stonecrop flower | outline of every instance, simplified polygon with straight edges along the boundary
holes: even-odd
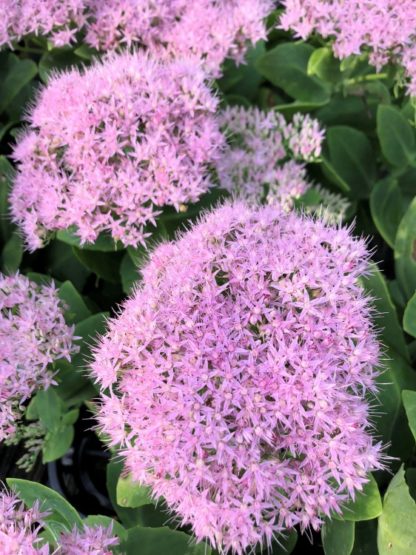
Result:
[[[19,167],[11,196],[11,208],[14,219],[21,229],[30,250],[41,247],[53,232],[61,229],[74,228],[82,243],[93,242],[101,232],[109,232],[114,239],[135,246],[151,234],[144,227],[154,223],[163,206],[169,205],[179,209],[182,203],[195,202],[211,185],[206,169],[208,163],[215,161],[223,141],[215,116],[218,101],[206,84],[204,72],[190,60],[163,63],[142,53],[115,55],[81,72],[76,69],[52,78],[28,116],[29,127],[15,148],[13,156]]]
[[[14,493],[10,493],[3,491],[0,495],[0,552],[9,555],[50,555],[49,545],[43,545],[40,533],[44,525],[44,519],[47,514],[40,511],[38,502],[31,508],[25,507]]]
[[[358,279],[368,271],[368,254],[364,241],[353,237],[348,229],[327,227],[323,222],[270,206],[252,208],[239,201],[216,209],[174,242],[159,245],[142,271],[144,280],[114,320],[96,350],[91,372],[103,390],[98,419],[101,429],[125,456],[125,467],[133,479],[151,487],[155,498],[162,496],[183,524],[191,525],[197,540],[207,539],[221,552],[230,551],[239,555],[255,544],[270,545],[274,535],[294,526],[319,528],[323,517],[340,510],[341,505],[364,486],[368,472],[380,467],[380,444],[374,444],[370,433],[370,407],[365,394],[375,391],[379,347],[370,318],[372,310]]]
[[[40,535],[45,525],[45,518],[49,513],[40,511],[38,500],[31,509],[25,506],[16,494],[3,491],[0,495],[0,552],[5,555],[113,555],[112,547],[118,545],[119,541],[113,534],[111,527],[95,526],[84,526],[82,530],[75,529],[70,532],[62,532],[59,538],[57,549],[50,547]]]
[[[403,65],[410,80],[409,91],[412,95],[416,95],[416,0],[351,0],[283,0],[285,10],[280,20],[280,26],[286,30],[292,29],[298,37],[305,39],[314,32],[333,40],[334,53],[341,59],[364,52],[369,52],[370,62],[378,69],[390,61]]]
[[[77,30],[84,25],[85,21],[84,11],[85,7],[85,0],[0,0],[0,47],[4,45],[12,46],[13,42],[21,40],[25,36],[30,34],[47,36],[55,46],[61,46],[72,41]]]
[[[59,541],[58,555],[113,555],[113,548],[119,544],[119,539],[113,534],[112,527],[94,526],[84,526],[82,531],[75,529],[68,533],[62,534]]]
[[[262,202],[281,205],[285,210],[292,210],[295,201],[307,192],[312,185],[308,178],[304,163],[318,161],[322,151],[322,146],[325,134],[318,121],[307,115],[295,114],[291,122],[286,122],[283,116],[275,111],[264,112],[256,107],[247,108],[238,106],[227,108],[219,114],[219,121],[223,132],[228,138],[228,144],[217,161],[215,167],[219,185],[235,196],[255,204]],[[349,205],[341,196],[327,192],[322,189],[322,203],[307,209],[312,213],[317,213],[327,221],[340,223]],[[325,208],[325,201],[329,201],[330,206]]]
[[[77,347],[73,344],[73,328],[65,323],[62,303],[58,296],[56,289],[52,286],[38,285],[21,275],[6,276],[0,275],[0,442],[12,434],[24,409],[23,405],[38,389],[45,389],[53,383],[53,373],[48,366],[61,357],[70,360],[71,355],[77,351]]]
[[[199,0],[194,2],[186,0],[115,0],[86,0],[88,19],[86,39],[91,45],[99,49],[105,50],[135,45],[147,47],[159,56],[166,52],[175,56],[194,55],[203,61],[204,67],[215,75],[219,75],[222,62],[228,57],[241,62],[249,45],[266,38],[265,18],[273,9],[273,2],[268,0]]]

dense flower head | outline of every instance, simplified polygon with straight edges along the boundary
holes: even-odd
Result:
[[[0,495],[0,553],[10,555],[50,555],[49,545],[44,545],[39,535],[42,530],[46,513],[40,512],[38,502],[31,508],[26,508],[15,494],[2,491]]]
[[[0,47],[5,44],[11,46],[13,41],[18,41],[25,36],[31,34],[48,36],[53,43],[57,46],[69,43],[74,37],[77,29],[83,25],[85,21],[84,11],[85,7],[85,0],[0,0]]]
[[[29,128],[13,151],[18,170],[11,196],[12,213],[31,250],[39,248],[54,231],[75,227],[82,243],[94,241],[101,232],[107,232],[126,245],[136,245],[144,240],[149,233],[144,226],[153,223],[163,206],[170,205],[178,209],[184,203],[196,201],[211,185],[206,169],[207,164],[215,160],[223,140],[215,116],[217,101],[206,84],[204,72],[191,60],[162,63],[142,53],[116,55],[81,72],[76,69],[52,78],[41,94],[29,117]]]
[[[115,0],[87,0],[88,12],[87,41],[96,48],[105,50],[134,45],[144,46],[160,55],[166,53],[176,56],[184,56],[194,55],[203,61],[205,68],[217,76],[220,72],[220,67],[225,58],[232,58],[238,62],[243,61],[248,45],[266,38],[265,18],[273,10],[273,2],[269,0],[199,0],[194,2],[186,0]]]
[[[65,533],[60,536],[58,553],[61,555],[112,555],[113,551],[113,547],[117,546],[119,542],[118,538],[114,535],[111,526],[107,528],[102,526],[84,526],[83,530],[74,529],[69,533]]]
[[[252,208],[239,201],[216,209],[174,242],[159,245],[142,271],[143,282],[113,321],[96,350],[92,370],[103,391],[98,417],[101,429],[124,454],[126,470],[136,480],[151,487],[155,498],[162,496],[184,525],[190,524],[198,541],[206,537],[217,549],[241,554],[255,544],[269,545],[274,535],[293,526],[320,528],[323,516],[330,514],[362,488],[369,471],[380,467],[380,445],[374,445],[369,429],[371,411],[365,393],[374,391],[380,349],[370,320],[371,308],[358,279],[368,271],[368,254],[364,241],[353,237],[348,229],[327,227],[323,222],[270,206]]]
[[[2,441],[15,430],[24,402],[29,399],[36,390],[48,388],[53,381],[53,374],[48,365],[61,358],[70,358],[77,348],[73,344],[73,328],[65,323],[62,304],[54,286],[38,285],[21,275],[7,276],[0,275],[0,441]]]
[[[292,199],[298,198],[308,190],[310,186],[303,162],[314,162],[320,158],[325,132],[320,128],[319,123],[308,115],[296,114],[291,122],[287,122],[282,115],[276,111],[263,111],[255,107],[248,108],[236,106],[227,108],[220,113],[219,120],[222,130],[228,138],[228,144],[216,163],[216,172],[220,186],[237,196],[255,202],[265,200],[269,202],[282,202],[285,206],[293,204]]]
[[[39,501],[30,508],[24,505],[16,494],[3,491],[0,494],[0,552],[5,555],[112,555],[112,550],[119,542],[118,538],[113,535],[112,527],[94,526],[84,526],[82,530],[75,529],[69,532],[62,532],[59,538],[57,549],[51,548],[40,535],[45,525],[45,518],[49,513],[39,511]]]
[[[323,36],[333,39],[334,52],[338,57],[343,58],[365,52],[369,52],[371,63],[379,69],[388,62],[402,63],[410,80],[410,94],[416,94],[416,0],[347,0],[284,0],[285,9],[279,24],[286,30],[293,29],[300,38],[307,38],[311,33],[316,32]]]

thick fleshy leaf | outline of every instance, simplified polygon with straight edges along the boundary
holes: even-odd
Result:
[[[23,255],[23,244],[22,240],[20,236],[17,232],[14,232],[6,244],[3,250],[1,255],[2,265],[3,269],[6,274],[12,274],[17,272],[22,261]]]
[[[98,339],[105,331],[108,317],[108,313],[103,312],[98,314],[93,315],[80,322],[75,326],[74,335],[83,339],[82,340],[80,351],[72,357],[72,365],[79,367],[85,367],[88,358],[91,352],[91,347],[96,343]]]
[[[339,520],[350,521],[352,522],[370,520],[376,518],[382,513],[382,502],[377,483],[372,475],[370,474],[368,483],[364,485],[362,492],[358,492],[354,501],[350,502],[343,507],[342,517],[335,515],[333,517]]]
[[[118,505],[122,507],[135,508],[152,503],[152,499],[150,495],[150,491],[148,487],[143,486],[132,480],[130,476],[125,477],[121,477],[118,479],[116,491]]]
[[[297,100],[320,105],[326,104],[329,100],[329,87],[325,82],[315,77],[308,75],[308,62],[310,57],[314,50],[311,46],[304,43],[284,43],[277,46],[269,51],[258,59],[256,65],[258,71],[274,85],[284,90],[288,95]]]
[[[392,456],[398,458],[390,463],[390,468],[398,467],[399,459],[405,460],[409,457],[413,450],[414,444],[414,438],[409,428],[406,415],[403,406],[401,394],[404,389],[416,389],[416,373],[405,360],[400,357],[392,350],[388,350],[383,365],[383,372],[377,379],[380,390],[375,399],[374,404],[381,408],[374,419],[374,423],[377,437],[382,439],[385,445],[389,444],[388,453]]]
[[[17,493],[19,497],[28,507],[32,507],[38,501],[40,510],[49,513],[45,520],[47,530],[52,534],[56,540],[62,530],[70,530],[76,527],[82,528],[82,521],[77,511],[59,494],[55,491],[41,484],[20,479],[10,478],[6,480],[9,487]]]
[[[385,495],[383,503],[383,511],[379,519],[378,532],[378,545],[379,555],[414,555],[416,552],[416,506],[415,502],[411,496],[405,478],[404,468],[402,466],[392,480]]]
[[[416,337],[416,292],[408,302],[404,312],[403,323],[404,330],[411,336]]]
[[[384,344],[389,346],[406,359],[409,360],[409,355],[404,336],[398,317],[396,308],[393,303],[386,281],[382,273],[378,269],[376,265],[372,264],[370,269],[372,273],[363,279],[364,287],[371,296],[373,300],[372,302],[377,312],[374,322],[380,331],[380,337]]]
[[[394,251],[396,272],[397,278],[402,289],[408,300],[412,297],[416,290],[416,198],[414,198],[407,210],[400,223],[397,231]]]
[[[380,105],[377,114],[377,131],[382,151],[386,159],[393,165],[402,168],[411,163],[416,162],[416,144],[414,131],[409,122],[401,112],[396,107],[389,105]]]
[[[58,459],[65,455],[71,447],[74,437],[74,426],[62,424],[53,431],[47,434],[45,440],[42,450],[42,462],[45,464]]]
[[[91,313],[80,294],[70,281],[66,281],[59,287],[58,294],[60,299],[66,304],[67,308],[65,313],[65,317],[68,323],[77,323],[89,317]]]
[[[325,555],[350,555],[354,545],[355,525],[353,522],[333,520],[328,520],[324,525],[322,529],[322,541]]]
[[[163,554],[176,555],[210,555],[211,551],[207,544],[203,543],[195,545],[192,537],[182,532],[174,531],[167,527],[155,528],[147,528],[138,526],[128,530],[128,540],[122,543],[121,548],[128,555],[137,555],[138,551],[138,546],[140,546],[140,555],[159,555]]]
[[[401,191],[395,179],[387,178],[377,183],[371,193],[370,200],[371,215],[378,230],[381,235],[391,248],[394,248],[397,229],[404,214],[405,210],[405,206]]]
[[[60,425],[62,413],[63,413],[63,403],[53,387],[49,387],[47,390],[38,392],[36,396],[36,405],[39,418],[44,427],[49,431],[56,431]]]
[[[402,397],[404,406],[406,413],[409,425],[415,439],[416,439],[416,391],[404,390],[402,393]]]
[[[12,101],[20,92],[37,74],[37,66],[31,59],[19,59],[14,53],[9,53],[5,65],[0,66],[0,113],[4,111]]]
[[[329,165],[328,171],[336,172],[336,179],[330,172],[328,177],[331,177],[335,184],[339,186],[343,183],[347,185],[351,196],[358,199],[368,197],[375,181],[376,171],[374,159],[374,153],[370,142],[364,133],[351,127],[345,126],[335,126],[328,129],[327,134],[327,153],[324,158]]]

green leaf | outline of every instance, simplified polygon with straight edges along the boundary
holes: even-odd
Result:
[[[376,171],[374,159],[374,153],[370,142],[364,133],[353,128],[345,126],[335,126],[328,129],[327,134],[327,154],[324,159],[329,162],[331,168],[348,187],[350,194],[355,198],[367,198],[375,181]],[[339,180],[334,180],[335,184],[340,185]]]
[[[72,357],[72,365],[80,368],[84,367],[91,352],[91,348],[97,341],[99,337],[105,333],[108,316],[108,313],[103,312],[91,316],[75,325],[74,336],[82,338],[82,341],[80,351]]]
[[[118,283],[120,279],[120,273],[119,275],[121,260],[124,254],[121,252],[112,253],[87,250],[83,250],[73,247],[73,251],[77,259],[87,268],[98,276],[112,283]]]
[[[5,66],[0,68],[0,112],[3,112],[11,102],[19,93],[37,74],[37,66],[31,59],[19,59],[15,54],[9,53]]]
[[[331,48],[327,46],[326,47],[322,47],[315,50],[310,57],[308,62],[307,71],[308,75],[313,76],[315,75],[324,81],[335,82],[339,81],[342,77],[340,70],[340,63],[334,56]]]
[[[322,529],[322,541],[325,555],[350,555],[354,546],[355,526],[353,522],[333,520],[327,520]]]
[[[379,555],[414,555],[416,552],[416,506],[405,480],[405,475],[403,465],[391,481],[384,498],[383,507],[383,511],[379,519],[378,534],[378,545]]]
[[[132,291],[135,284],[139,278],[139,272],[131,257],[128,251],[124,256],[120,268],[120,272],[123,290],[128,296]]]
[[[399,224],[404,214],[405,209],[404,202],[401,191],[396,180],[391,178],[387,178],[378,182],[375,186],[371,193],[370,202],[371,215],[378,230],[381,235],[391,248],[394,248],[396,235]]]
[[[416,391],[402,390],[402,396],[403,402],[407,417],[409,425],[415,439],[416,439]]]
[[[82,521],[77,511],[59,494],[55,491],[41,484],[20,479],[12,478],[6,480],[9,487],[16,492],[20,499],[30,508],[38,501],[40,511],[49,513],[45,518],[46,529],[50,531],[55,539],[57,539],[61,531],[65,530],[69,531],[75,527],[82,528]]]
[[[150,489],[133,481],[130,476],[125,477],[121,477],[118,479],[116,491],[117,500],[117,504],[122,507],[135,508],[152,503],[152,499],[150,493]]]
[[[117,495],[116,490],[118,482],[123,465],[121,461],[117,460],[118,461],[111,461],[107,466],[107,488],[111,502],[118,516],[125,527],[130,528],[138,525],[142,525],[141,512],[141,508],[134,509],[121,507],[117,502]]]
[[[315,77],[308,75],[308,62],[314,48],[304,43],[290,43],[280,44],[267,52],[256,61],[256,69],[274,85],[281,88],[290,96],[299,101],[323,105],[329,101],[329,88],[326,83]]]
[[[416,144],[414,132],[409,122],[401,113],[398,109],[390,105],[379,105],[377,113],[377,131],[382,151],[386,159],[393,165],[402,168],[414,162],[416,158]]]
[[[363,486],[363,491],[356,494],[356,499],[344,505],[343,510],[342,517],[336,514],[334,515],[334,519],[346,521],[354,521],[352,522],[370,520],[378,517],[382,511],[382,502],[377,483],[372,475],[370,474],[368,483]]]
[[[62,49],[54,49],[53,51],[44,53],[39,62],[39,75],[44,84],[48,82],[50,75],[57,71],[62,71],[81,64],[81,60],[75,56],[72,50]]]
[[[372,303],[376,310],[379,317],[375,317],[375,322],[380,331],[380,337],[384,344],[391,347],[408,361],[409,355],[403,332],[400,324],[395,305],[394,305],[389,292],[386,281],[382,273],[378,269],[376,265],[372,264],[370,268],[371,274],[362,279],[365,289],[369,292],[373,299]]]
[[[381,438],[385,445],[390,444],[388,451],[389,455],[405,460],[409,457],[413,450],[415,441],[409,428],[405,411],[403,406],[401,394],[404,389],[416,389],[416,374],[409,364],[408,364],[392,350],[388,350],[383,365],[383,372],[377,379],[378,385],[380,390],[376,396],[375,402],[379,406],[381,406],[380,413],[374,420],[375,430],[375,436]],[[394,460],[391,466],[394,466]]]
[[[351,555],[379,555],[377,547],[377,520],[369,520],[371,521],[355,522],[355,536],[354,547]]]
[[[12,233],[12,226],[10,221],[8,199],[13,173],[13,168],[12,166],[5,156],[0,156],[0,239],[6,244]]]
[[[416,292],[411,298],[408,303],[405,309],[403,320],[403,325],[405,332],[412,336],[416,338]]]
[[[416,198],[414,198],[402,219],[397,230],[394,253],[395,259],[396,276],[402,289],[405,294],[407,299],[411,298],[415,292],[416,288]]]
[[[114,533],[118,536],[121,541],[126,540],[128,536],[127,530],[117,521],[107,516],[101,515],[89,515],[82,521],[86,526],[93,527],[97,527],[99,526],[107,528],[111,526]]]
[[[39,415],[37,407],[37,398],[35,395],[30,401],[27,407],[25,412],[25,416],[27,420],[37,420],[39,419]]]
[[[79,417],[79,412],[80,412],[78,408],[76,408],[69,411],[62,416],[62,423],[66,425],[70,425],[75,424]]]
[[[194,545],[191,537],[183,532],[174,531],[166,527],[158,528],[147,528],[138,526],[128,530],[128,539],[121,544],[121,551],[123,551],[128,555],[137,555],[138,551],[138,546],[140,546],[140,555],[159,555],[163,554],[176,555],[209,555],[213,552],[205,543],[201,543]]]
[[[79,322],[88,318],[91,314],[90,310],[87,307],[82,297],[70,281],[66,281],[59,287],[58,294],[59,298],[67,305],[67,309],[65,313],[65,319],[70,324]]]
[[[82,44],[82,45],[74,50],[74,54],[84,60],[90,61],[93,57],[98,55],[99,53],[96,49],[85,44]]]
[[[277,541],[273,542],[271,550],[270,555],[290,555],[294,549],[296,545],[298,537],[297,531],[293,529],[277,537]]]
[[[23,255],[23,244],[20,235],[16,232],[14,232],[11,237],[6,244],[2,252],[2,262],[3,268],[5,273],[10,274],[16,273],[22,261]]]
[[[85,401],[97,396],[97,391],[90,379],[88,378],[84,369],[82,359],[79,361],[79,367],[74,366],[64,359],[62,359],[54,363],[58,371],[57,377],[58,385],[56,389],[60,397],[64,402],[66,407],[70,407],[79,405]],[[62,421],[67,424],[73,423],[65,419],[72,413],[68,413],[63,416]]]
[[[36,405],[39,418],[44,427],[49,431],[56,431],[60,425],[63,408],[63,403],[53,387],[49,387],[47,390],[39,391],[36,395]]]
[[[48,273],[52,274],[54,278],[63,282],[68,280],[80,291],[82,290],[91,272],[75,257],[72,247],[57,240],[53,240],[48,246],[46,250],[47,259],[46,260],[46,268]]]
[[[80,239],[76,234],[74,229],[69,229],[65,230],[61,230],[56,233],[56,238],[61,241],[71,246],[87,251],[110,252],[114,252],[125,249],[121,242],[115,243],[111,236],[107,234],[100,234],[96,241],[93,243],[86,243],[82,245]]]
[[[61,425],[46,435],[45,441],[42,450],[42,462],[45,464],[58,459],[65,455],[71,447],[74,437],[74,427],[71,425]]]

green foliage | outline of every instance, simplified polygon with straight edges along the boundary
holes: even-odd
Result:
[[[354,546],[355,526],[353,522],[346,521],[328,520],[324,525],[322,531],[322,539],[325,555],[350,555]]]
[[[45,520],[46,528],[56,541],[62,531],[68,531],[76,527],[81,528],[82,524],[81,518],[77,512],[60,494],[41,484],[20,479],[10,478],[7,481],[8,486],[17,493],[20,499],[29,507],[33,507],[34,503],[38,501],[40,510],[49,513]]]
[[[397,180],[390,177],[379,181],[374,187],[371,193],[370,200],[371,215],[379,233],[390,247],[394,249],[396,235],[398,227],[405,211],[404,199],[398,184]]]
[[[195,545],[190,541],[190,537],[186,534],[182,532],[174,531],[166,527],[156,528],[149,528],[137,526],[128,530],[128,537],[126,541],[122,543],[121,548],[127,555],[137,555],[139,545],[140,547],[140,555],[158,555],[162,554],[177,555],[209,555],[213,552],[206,544],[202,543]]]
[[[133,508],[137,508],[146,505],[151,504],[152,500],[149,488],[140,485],[132,480],[130,476],[125,477],[119,477],[117,484],[116,490],[117,504],[122,507]]]
[[[333,126],[327,132],[327,149],[328,153],[325,157],[325,164],[324,168],[327,169],[328,178],[343,191],[356,198],[367,198],[374,184],[376,173],[373,150],[370,142],[366,135],[362,132],[353,128],[345,126]]]
[[[397,278],[404,293],[409,300],[416,290],[416,198],[414,198],[402,219],[397,230],[394,253],[395,257],[396,271]]]
[[[391,481],[384,498],[383,505],[383,511],[379,519],[377,544],[378,544],[379,555],[413,555],[416,551],[416,530],[415,526],[416,516],[416,507],[414,499],[411,497],[408,486],[405,479],[405,474],[403,465]]]
[[[395,106],[380,105],[377,114],[377,132],[381,147],[382,152],[388,162],[394,166],[401,168],[407,165],[416,162],[416,144],[414,131],[409,122]]]
[[[339,520],[355,522],[358,521],[365,521],[377,518],[382,513],[382,502],[377,483],[372,475],[370,475],[368,483],[364,485],[362,492],[357,493],[355,500],[348,503],[343,507],[342,518],[335,514],[333,517]]]
[[[415,439],[416,439],[416,391],[407,390],[403,390],[402,395],[403,402],[409,424],[411,430]]]
[[[256,65],[258,71],[274,85],[280,88],[288,95],[298,102],[305,102],[316,107],[325,104],[329,101],[329,87],[321,80],[308,74],[308,67],[309,59],[312,54],[314,49],[310,45],[302,43],[294,43],[290,42],[281,44],[270,50],[258,59]]]

